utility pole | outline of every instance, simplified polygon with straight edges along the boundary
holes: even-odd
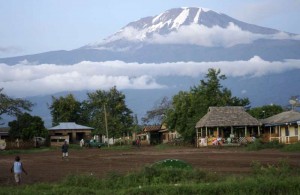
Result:
[[[105,123],[105,128],[106,130],[107,142],[109,148],[109,140],[108,133],[107,120],[106,107],[104,103],[104,109]]]

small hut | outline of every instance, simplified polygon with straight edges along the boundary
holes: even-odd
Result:
[[[286,111],[262,120],[261,121],[263,125],[263,135],[264,141],[272,141],[276,140],[282,143],[288,144],[293,143],[300,141],[300,137],[299,133],[300,127],[300,113],[296,111],[290,110],[292,111]]]
[[[91,137],[91,132],[93,129],[93,128],[77,124],[73,122],[62,122],[58,125],[48,129],[51,141],[52,142],[62,142],[67,139],[70,143],[74,143],[78,142],[82,139],[88,138]]]
[[[225,107],[209,107],[208,113],[199,120],[196,124],[197,147],[202,146],[211,145],[213,140],[217,138],[221,138],[223,143],[231,144],[232,143],[239,143],[243,142],[252,141],[256,135],[260,136],[260,129],[261,123],[256,119],[246,112],[244,108],[239,106],[227,106]]]

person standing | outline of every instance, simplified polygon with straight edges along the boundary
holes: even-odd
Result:
[[[67,141],[65,141],[64,144],[63,143],[61,150],[62,148],[62,159],[67,159],[68,157],[68,146],[69,148]]]
[[[84,139],[81,139],[80,142],[80,147],[83,147],[84,145]]]
[[[12,167],[11,168],[11,173],[14,173],[14,177],[17,184],[18,185],[20,185],[21,181],[21,173],[24,172],[27,176],[27,173],[23,166],[22,161],[21,163],[20,158],[21,157],[17,156],[16,155],[15,160]]]

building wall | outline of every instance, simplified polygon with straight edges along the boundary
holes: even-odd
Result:
[[[82,138],[86,139],[90,139],[91,137],[91,130],[51,130],[50,132],[49,130],[49,135],[52,136],[58,136],[60,135],[65,136],[69,136],[69,139],[71,143],[75,143],[80,141]]]

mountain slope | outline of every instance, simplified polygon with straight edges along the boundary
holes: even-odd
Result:
[[[212,62],[234,65],[237,67],[222,66],[221,72],[227,68],[227,74],[236,71],[258,70],[253,73],[263,71],[262,77],[250,73],[243,76],[229,77],[225,82],[224,86],[232,90],[234,96],[241,97],[249,97],[252,107],[265,105],[272,103],[286,105],[290,96],[299,95],[300,87],[299,82],[300,68],[297,59],[300,59],[300,40],[298,35],[250,24],[237,20],[226,15],[202,8],[175,8],[152,17],[146,17],[130,23],[114,34],[102,41],[86,45],[80,48],[68,51],[54,51],[31,55],[0,59],[0,63],[5,63],[13,66],[18,63],[39,65],[40,64],[73,65],[83,61],[104,62],[111,61],[138,62],[140,66],[148,65],[161,67],[165,62],[201,62],[199,66]],[[170,97],[182,90],[188,90],[192,86],[198,84],[203,75],[197,72],[196,77],[188,76],[175,73],[171,75],[163,74],[152,74],[146,71],[142,73],[152,78],[166,88],[146,89],[122,89],[126,96],[126,102],[133,111],[140,118],[164,96]],[[34,115],[42,116],[48,127],[52,122],[47,104],[51,104],[51,95],[47,95],[27,98],[38,105],[33,110]],[[74,93],[80,100],[85,96],[86,91],[73,92],[71,86],[69,92]],[[86,69],[86,63],[81,63],[82,69],[67,69],[76,73],[81,78],[80,70]],[[253,59],[264,59],[263,64],[247,62],[255,56],[259,56]],[[52,83],[54,77],[47,78],[41,77],[38,82],[46,80],[46,83]],[[127,76],[132,77],[145,75],[126,75],[125,71],[116,76]],[[16,86],[8,82],[10,78],[3,80],[3,85]],[[74,78],[64,76],[70,72],[58,73],[63,78]],[[105,76],[109,77],[111,72],[116,73],[118,69],[112,69]],[[97,83],[99,87],[104,87],[95,80],[91,80],[91,85]],[[104,74],[103,66],[99,66],[100,74]],[[54,96],[65,95],[66,92],[61,91]],[[92,74],[82,78],[86,79],[98,75]],[[183,63],[181,71],[189,68]],[[287,64],[288,59],[292,59],[293,63]],[[167,68],[159,71],[168,72]],[[124,66],[129,65],[125,63],[119,63]],[[64,80],[58,84],[64,85]],[[21,83],[26,83],[26,79]],[[240,67],[245,65],[249,67]]]
[[[300,42],[295,34],[285,33],[277,30],[250,24],[237,20],[226,15],[202,8],[175,8],[153,17],[147,17],[130,23],[124,27],[118,32],[102,41],[87,45],[80,48],[68,51],[55,51],[38,54],[0,59],[0,63],[4,63],[13,65],[25,60],[28,62],[36,64],[49,63],[64,65],[65,64],[74,64],[83,61],[107,61],[120,60],[125,62],[154,63],[185,61],[196,61],[245,60],[249,59],[256,55],[264,59],[269,60],[300,59]]]

